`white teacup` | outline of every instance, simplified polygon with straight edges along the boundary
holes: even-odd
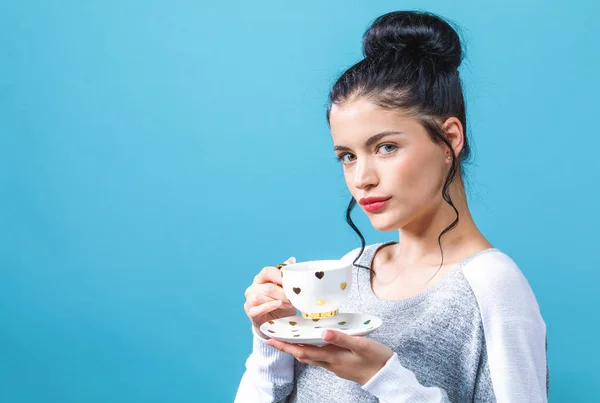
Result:
[[[301,311],[303,318],[318,319],[336,316],[339,308],[349,295],[352,284],[352,262],[337,260],[316,260],[291,264],[281,268],[283,291],[294,307]]]

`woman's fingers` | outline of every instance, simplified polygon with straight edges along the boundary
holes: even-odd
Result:
[[[281,271],[275,267],[271,266],[268,266],[263,268],[255,278],[254,283],[258,284],[269,283],[273,283],[281,285]],[[295,257],[291,257],[285,261],[285,264],[290,264],[295,263]]]
[[[245,295],[248,300],[253,294],[262,294],[273,299],[277,299],[283,301],[285,307],[291,306],[290,302],[286,296],[281,285],[274,282],[268,281],[269,282],[259,283],[255,282],[247,289]],[[264,275],[270,275],[269,273]],[[274,270],[278,269],[273,268]]]
[[[259,317],[279,308],[283,302],[279,300],[273,300],[256,306],[252,306],[248,311],[248,315],[252,318]]]
[[[276,285],[271,283],[267,284],[263,284],[257,287],[257,291],[258,291],[271,298],[280,300],[286,304],[290,304],[290,302],[283,291],[282,287]]]
[[[249,291],[246,296],[249,306],[254,306],[258,305],[275,300],[279,300],[282,301],[282,308],[288,308],[292,306],[286,296],[281,287],[278,286],[271,283],[266,284],[254,285]]]
[[[272,298],[262,293],[258,292],[257,293],[253,293],[248,296],[247,301],[248,309],[255,306],[261,305],[265,303],[274,301],[277,298]]]
[[[254,277],[254,284],[259,284],[272,283],[280,285],[281,283],[281,272],[277,268],[270,266],[264,268]]]
[[[329,366],[336,358],[338,351],[326,347],[306,346],[300,346],[284,342],[275,339],[271,339],[266,343],[294,357],[301,362],[312,365],[317,365],[325,367]]]
[[[244,305],[244,309],[253,322],[260,319],[260,317],[269,313],[277,309],[287,310],[293,307],[283,291],[281,284],[281,271],[275,267],[270,266],[262,269],[260,273],[256,276],[252,285],[246,289],[245,293],[246,301]],[[284,264],[290,264],[295,263],[295,258],[291,257]]]

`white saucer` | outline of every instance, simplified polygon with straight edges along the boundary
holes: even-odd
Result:
[[[307,319],[300,316],[290,316],[283,318],[276,319],[263,323],[260,327],[261,332],[269,337],[290,343],[299,344],[323,346],[329,344],[321,338],[322,332],[326,329],[333,329],[354,336],[364,336],[378,329],[382,324],[382,320],[378,317],[373,315],[357,313],[340,313],[333,317],[322,319]]]

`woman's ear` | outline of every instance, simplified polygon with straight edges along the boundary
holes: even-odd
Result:
[[[455,117],[450,117],[443,123],[441,127],[444,132],[449,143],[451,144],[455,154],[457,156],[459,155],[463,147],[464,143],[464,135],[463,126],[459,119]]]

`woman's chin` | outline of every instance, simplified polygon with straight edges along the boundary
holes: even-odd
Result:
[[[387,232],[394,231],[400,228],[399,221],[390,219],[390,217],[385,217],[385,215],[380,215],[376,216],[370,216],[369,218],[372,225],[376,230],[383,232]]]

